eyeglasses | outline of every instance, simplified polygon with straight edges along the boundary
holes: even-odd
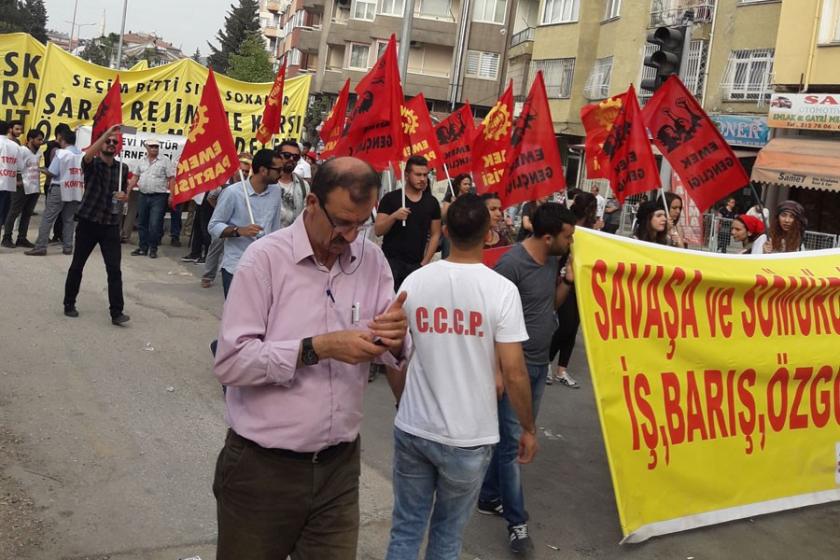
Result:
[[[326,208],[325,203],[320,197],[317,197],[319,202],[320,207],[323,211],[333,230],[341,234],[358,233],[369,228],[367,222],[360,224],[353,223],[337,224],[335,222]]]
[[[287,152],[280,152],[278,155],[284,159],[288,160],[289,159],[293,159],[291,160],[296,161],[300,160],[301,156],[302,155],[298,154]]]
[[[107,145],[113,145],[115,146],[119,144],[118,140],[109,139],[105,141],[106,146]]]

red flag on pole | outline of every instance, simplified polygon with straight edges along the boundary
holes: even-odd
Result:
[[[672,76],[656,92],[646,105],[642,114],[646,125],[652,133],[654,142],[682,180],[688,194],[695,202],[702,212],[711,207],[717,201],[749,183],[749,178],[732,150],[697,101],[676,76]]]
[[[423,94],[420,93],[404,104],[402,108],[402,124],[406,145],[403,152],[403,160],[412,155],[424,156],[429,162],[429,166],[437,171],[439,178],[443,176],[444,172],[440,146],[438,144],[426,102]]]
[[[382,56],[356,87],[357,99],[344,132],[335,149],[335,155],[350,155],[365,160],[378,171],[386,169],[390,163],[400,161],[403,149],[403,135],[400,112],[403,96],[397,63],[396,37],[392,35]]]
[[[632,85],[623,96],[623,102],[610,131],[603,143],[603,151],[608,158],[607,175],[616,198],[622,202],[629,196],[657,189],[661,185],[655,159],[647,135],[634,87]]]
[[[514,125],[511,137],[511,149],[508,155],[509,166],[505,188],[497,189],[503,208],[507,208],[521,202],[537,199],[565,189],[566,185],[560,153],[554,133],[553,123],[547,97],[542,71],[538,71],[522,110]]]
[[[507,168],[507,151],[510,145],[512,127],[513,101],[512,80],[501,97],[487,115],[477,130],[474,138],[472,150],[472,169],[477,192],[481,194],[492,191],[498,191],[505,183],[505,175]]]
[[[95,143],[111,126],[122,124],[122,113],[121,90],[119,75],[118,74],[106,95],[100,103],[93,118],[93,123],[91,135],[91,144]],[[121,153],[123,142],[122,133],[117,133],[117,154]]]
[[[581,121],[586,132],[585,147],[586,178],[593,179],[600,178],[604,179],[608,178],[609,156],[603,152],[604,142],[611,131],[619,112],[625,101],[625,94],[621,94],[611,98],[595,103],[584,106],[580,112]]]
[[[347,79],[331,111],[324,120],[319,134],[325,146],[320,155],[323,160],[332,157],[338,142],[345,126],[345,121],[349,96],[350,84],[350,80]]]
[[[443,161],[446,165],[451,177],[468,173],[472,170],[471,149],[472,140],[475,134],[475,126],[471,108],[468,102],[461,107],[435,127],[435,131],[438,143],[441,149]]]
[[[283,63],[279,70],[272,88],[269,94],[266,98],[266,103],[262,117],[256,135],[256,139],[264,145],[268,144],[274,134],[278,133],[280,129],[283,102],[284,100],[284,85],[286,73],[286,57],[284,57]]]
[[[187,136],[187,140],[178,163],[172,195],[172,206],[191,199],[199,194],[213,189],[222,184],[238,170],[238,157],[227,117],[223,107],[213,71],[210,70],[204,87],[199,105]]]

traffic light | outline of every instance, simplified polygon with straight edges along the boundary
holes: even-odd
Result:
[[[647,42],[657,45],[661,48],[645,58],[643,66],[655,69],[655,77],[651,79],[644,79],[641,83],[641,88],[653,92],[661,86],[669,76],[679,73],[684,43],[686,27],[660,27],[648,34]]]

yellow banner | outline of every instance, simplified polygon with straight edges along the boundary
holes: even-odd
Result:
[[[0,120],[23,120],[25,125],[29,124],[31,114],[35,107],[37,100],[38,85],[41,75],[42,60],[45,52],[45,47],[31,36],[25,33],[13,33],[9,34],[0,34]]]
[[[638,542],[654,536],[791,508],[840,500],[840,254],[838,250],[760,256],[722,255],[675,249],[580,229],[576,231],[574,249],[575,283],[586,347],[625,542]]]
[[[182,135],[188,130],[200,100],[201,90],[206,80],[208,70],[191,59],[186,58],[163,66],[134,71],[126,70],[119,72],[122,89],[124,123],[145,132]],[[53,128],[61,121],[73,127],[91,123],[97,107],[117,74],[115,70],[89,63],[49,43],[41,67],[42,78],[39,85],[38,100],[30,124],[43,130],[49,137]],[[216,77],[237,150],[254,152],[262,146],[255,138],[264,107],[265,99],[272,87],[273,83],[246,83],[217,73]],[[300,139],[309,95],[310,76],[286,80],[281,132],[275,136],[275,143],[284,138]]]

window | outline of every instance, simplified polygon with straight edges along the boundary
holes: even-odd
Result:
[[[819,35],[819,44],[826,44],[840,42],[840,0],[824,0],[820,22]]]
[[[376,0],[353,0],[352,13],[352,19],[371,21],[374,19],[376,10]]]
[[[723,84],[726,99],[730,101],[756,101],[760,104],[769,100],[771,95],[770,86],[770,74],[772,73],[774,49],[760,49],[758,50],[739,50],[731,52],[728,66]]]
[[[404,0],[381,0],[381,3],[379,13],[385,15],[400,17],[403,16],[404,10]]]
[[[584,88],[584,93],[587,98],[591,100],[603,99],[609,96],[610,83],[613,57],[607,57],[596,60],[591,73]]]
[[[497,79],[498,75],[500,57],[499,53],[475,51],[469,50],[467,54],[466,75],[470,77],[489,79]]]
[[[507,6],[507,0],[476,0],[473,13],[473,21],[479,22],[490,23],[503,24],[505,20],[505,14]]]
[[[387,40],[380,40],[376,42],[376,60],[379,60],[383,55],[387,46],[388,42]],[[398,54],[399,52],[399,41],[396,41],[396,47]]]
[[[578,20],[579,14],[579,0],[546,0],[542,20],[542,24],[550,24],[574,22]]]
[[[440,18],[452,19],[451,8],[451,0],[419,0],[419,13],[421,17]],[[502,21],[504,21],[504,14],[502,14]]]
[[[607,20],[619,17],[620,13],[621,0],[606,0],[604,20]]]
[[[301,65],[302,57],[302,52],[296,48],[292,48],[288,53],[288,59],[287,61],[289,65]]]
[[[561,99],[570,97],[574,71],[575,62],[575,58],[565,58],[563,59],[557,59],[535,60],[531,62],[531,69],[532,83],[537,71],[542,70],[545,82],[547,97]]]
[[[369,68],[370,46],[366,44],[354,43],[350,43],[349,57],[348,62],[348,68],[366,70]]]

